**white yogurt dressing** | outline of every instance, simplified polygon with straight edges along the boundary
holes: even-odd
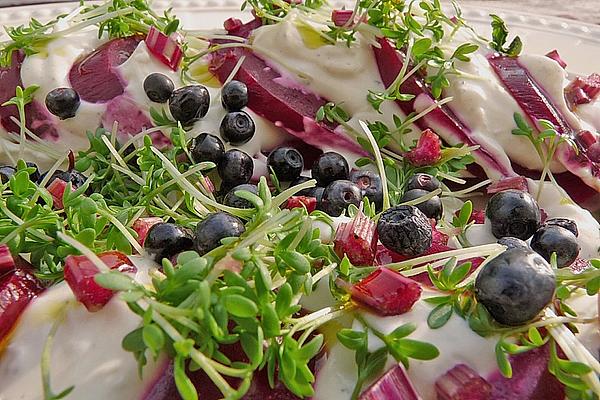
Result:
[[[144,380],[139,378],[137,364],[132,354],[122,349],[121,342],[125,335],[139,326],[141,319],[127,307],[125,302],[114,298],[98,312],[90,313],[76,300],[69,286],[64,282],[47,290],[31,302],[21,317],[6,348],[0,354],[0,400],[37,400],[43,398],[40,363],[42,350],[54,320],[65,310],[66,314],[57,331],[51,351],[51,365],[50,370],[52,390],[59,392],[73,385],[74,389],[68,398],[94,400],[117,399],[130,400],[140,398],[148,382],[158,371],[158,365],[150,359],[144,370]],[[136,280],[147,281],[147,271],[154,264],[138,257],[131,257],[138,269]]]

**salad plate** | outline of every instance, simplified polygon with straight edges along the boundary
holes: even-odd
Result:
[[[0,24],[9,27],[0,37],[0,400],[130,399],[413,400],[592,400],[600,397],[600,300],[600,57],[600,26],[497,7],[488,9],[435,0],[393,1],[248,0],[243,6],[236,0],[111,0],[104,2],[61,3],[1,9]]]

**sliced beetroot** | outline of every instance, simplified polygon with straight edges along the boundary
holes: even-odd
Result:
[[[526,178],[522,176],[518,176],[516,177],[506,178],[495,182],[487,187],[487,194],[492,194],[500,192],[506,190],[513,189],[525,192],[528,192],[528,183]]]
[[[39,137],[46,140],[57,140],[59,136],[57,129],[54,123],[54,117],[47,110],[44,105],[35,100],[25,106],[26,126]],[[11,66],[4,68],[0,68],[0,105],[3,104],[15,96],[17,86],[23,87],[21,76],[21,69],[24,58],[23,52],[13,52],[12,61]],[[8,132],[19,132],[20,128],[16,123],[12,121],[11,116],[19,120],[19,115],[17,107],[13,105],[7,106],[0,106],[0,123]]]
[[[68,184],[63,180],[59,178],[54,178],[47,188],[52,197],[53,201],[53,205],[55,209],[60,210],[64,208],[63,199],[64,193],[66,189]]]
[[[600,74],[595,73],[585,77],[576,77],[565,89],[565,97],[570,104],[572,108],[574,108],[579,105],[591,103],[593,101],[600,95]]]
[[[518,58],[496,55],[489,58],[489,62],[496,74],[507,90],[512,95],[528,118],[535,123],[540,120],[546,120],[553,124],[557,133],[571,140],[578,146],[576,150],[566,143],[559,146],[555,156],[569,172],[578,177],[586,184],[600,191],[600,165],[589,158],[585,144],[580,142],[576,131],[568,123],[566,119],[543,88],[535,80],[527,69],[520,64]]]
[[[246,56],[245,60],[239,69],[234,78],[245,83],[248,87],[249,99],[248,108],[258,115],[270,121],[290,134],[319,149],[329,149],[334,148],[351,152],[357,155],[364,156],[368,155],[355,141],[342,132],[335,131],[337,125],[317,122],[315,118],[317,111],[328,102],[306,88],[289,76],[283,76],[269,65],[266,61],[246,49],[238,48],[230,48],[215,53],[211,60],[211,70],[222,83],[227,79],[242,56]],[[257,24],[253,21],[229,32],[236,35],[241,36],[248,35],[251,29]]]
[[[352,299],[365,306],[378,314],[385,316],[399,315],[405,313],[410,310],[415,302],[419,300],[422,290],[421,286],[415,280],[405,277],[397,272],[387,268],[379,268],[359,282],[352,286],[351,293]]]
[[[517,399],[538,400],[565,400],[564,386],[548,371],[548,363],[550,355],[549,346],[545,346],[520,354],[511,357],[510,361],[514,375],[510,379],[503,376],[498,371],[492,374],[487,380],[493,386],[491,400],[513,400]]]
[[[106,102],[124,93],[125,84],[115,68],[123,63],[129,58],[143,38],[142,36],[132,36],[130,37],[114,39],[104,44],[90,54],[81,58],[71,68],[69,72],[69,79],[72,86],[78,93],[82,100],[94,103],[101,103]]]
[[[359,211],[355,217],[349,223],[341,223],[338,227],[335,235],[334,244],[334,250],[341,259],[345,254],[353,265],[362,266],[369,266],[373,263],[377,246],[378,237],[376,227],[376,223]]]
[[[480,145],[473,138],[470,130],[453,112],[448,106],[441,106],[433,110],[415,123],[422,130],[429,128],[434,129],[447,143],[462,143],[468,146]],[[379,39],[380,47],[373,47],[374,52],[380,75],[385,86],[389,87],[402,69],[404,59],[404,55],[395,49],[387,39]],[[434,101],[429,89],[422,78],[413,73],[401,86],[400,92],[416,95],[414,99],[407,101],[396,101],[398,105],[406,115],[416,111],[415,107],[416,103],[431,105]],[[516,174],[511,169],[502,165],[496,161],[486,148],[481,147],[471,153],[477,161],[487,172],[493,171],[500,177],[514,176]]]
[[[307,196],[291,196],[287,201],[285,208],[289,209],[300,208],[304,207],[309,213],[315,210],[317,206],[317,200],[315,197]]]
[[[473,210],[470,217],[468,222],[472,222],[475,224],[484,224],[485,220],[485,210],[473,209]],[[458,210],[453,214],[458,217],[460,212],[460,210]]]
[[[398,363],[390,369],[360,395],[359,400],[390,400],[394,399],[401,400],[422,400],[409,378],[402,364]]]
[[[546,54],[546,57],[550,58],[557,62],[563,69],[566,69],[567,65],[566,63],[561,57],[559,53],[556,49],[554,49]]]
[[[21,260],[18,267],[7,276],[0,280],[0,343],[9,334],[18,318],[32,299],[43,290],[43,286],[33,273],[33,268],[23,260]]]
[[[492,386],[471,368],[464,364],[458,364],[437,379],[435,383],[435,387],[438,400],[487,400],[491,399]]]
[[[0,244],[0,276],[7,272],[12,271],[15,267],[15,262],[10,251],[10,248],[5,244]]]
[[[94,278],[100,271],[97,266],[93,263],[85,256],[75,256],[71,255],[65,259],[64,274],[65,280],[73,292],[77,300],[83,304],[89,312],[94,312],[103,308],[114,295],[112,290],[106,289],[97,284]],[[97,255],[110,269],[117,269],[123,272],[135,272],[135,268],[127,256],[121,252],[115,251],[109,251]]]

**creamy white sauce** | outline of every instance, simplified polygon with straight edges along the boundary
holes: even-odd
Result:
[[[74,389],[68,398],[94,400],[116,399],[138,399],[144,393],[145,387],[160,370],[149,355],[149,364],[144,369],[144,380],[140,379],[136,362],[132,354],[122,349],[121,342],[125,335],[140,325],[140,318],[129,309],[124,301],[114,298],[101,310],[93,313],[87,311],[83,305],[78,303],[68,285],[64,282],[47,290],[31,302],[19,320],[7,346],[0,354],[0,400],[38,400],[43,398],[43,392],[40,366],[42,351],[51,327],[55,320],[64,310],[65,316],[57,331],[51,351],[50,377],[52,389],[57,393],[73,385]],[[134,257],[138,272],[135,279],[147,281],[147,271],[154,264],[138,257]]]

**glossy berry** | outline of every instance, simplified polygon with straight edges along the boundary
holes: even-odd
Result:
[[[443,206],[441,200],[439,196],[435,196],[427,200],[415,205],[418,209],[422,211],[428,218],[432,218],[437,221],[442,217],[443,211]],[[404,193],[404,194],[400,201],[402,203],[414,200],[430,194],[430,192],[420,189],[413,189]]]
[[[229,191],[225,196],[223,200],[223,204],[227,206],[232,207],[244,209],[250,209],[255,207],[248,200],[238,197],[235,193],[236,191],[243,190],[247,191],[256,195],[258,195],[258,189],[256,185],[250,184],[242,184],[236,186]]]
[[[241,145],[251,140],[255,133],[255,125],[253,120],[250,115],[243,111],[237,111],[226,114],[222,121],[220,127],[220,133],[225,142],[235,145]]]
[[[576,259],[579,253],[580,247],[574,234],[569,230],[558,225],[546,225],[539,229],[533,236],[531,240],[531,249],[541,255],[546,261],[550,262],[552,254],[556,252],[557,260],[557,267],[562,268],[571,265]]]
[[[1,183],[5,183],[9,182],[10,178],[17,172],[16,168],[15,168],[11,166],[0,166],[0,181]]]
[[[163,258],[170,258],[183,251],[192,249],[193,245],[192,236],[190,231],[177,225],[170,223],[157,223],[148,230],[144,243],[144,247],[146,251],[156,262],[160,263]]]
[[[415,173],[409,180],[407,186],[407,191],[414,189],[419,189],[431,192],[441,188],[441,184],[437,178],[429,174],[423,173]]]
[[[75,170],[69,171],[56,170],[46,184],[47,188],[57,177],[65,182],[71,182],[73,188],[77,188],[83,185],[88,178],[80,172]],[[48,173],[43,173],[40,177],[38,181],[39,184],[45,177]]]
[[[272,169],[279,180],[284,182],[288,182],[298,178],[304,167],[304,162],[301,153],[295,149],[290,147],[280,147],[271,152],[268,157],[267,166]]]
[[[31,181],[36,182],[38,181],[41,175],[40,174],[39,168],[36,163],[30,162],[26,162],[27,167],[29,168],[33,168],[35,170],[29,174],[30,176]]]
[[[290,183],[289,187],[297,186],[298,185],[306,182],[310,180],[311,178],[303,176],[299,176]],[[312,196],[312,191],[313,193],[314,188],[308,188],[300,191],[295,194],[297,196]]]
[[[308,196],[313,197],[316,199],[318,207],[319,209],[325,190],[325,188],[321,187],[315,187],[310,189],[310,192]]]
[[[520,249],[509,249],[496,257],[482,268],[475,281],[475,294],[477,301],[484,305],[487,310],[496,321],[502,324],[515,326],[525,324],[537,316],[548,303],[552,300],[556,286],[555,275],[549,264],[538,254],[530,250]]]
[[[530,249],[528,244],[524,241],[520,239],[512,237],[504,237],[499,239],[498,239],[497,243],[506,246],[508,250],[509,249],[519,248],[528,250]]]
[[[312,168],[312,177],[317,180],[317,185],[324,187],[336,180],[343,180],[348,179],[349,171],[349,167],[345,158],[337,152],[327,152],[320,155],[313,165]]]
[[[351,204],[358,206],[361,200],[361,191],[357,185],[347,180],[336,180],[328,185],[325,189],[322,196],[319,206],[320,209],[330,215],[336,217],[341,215],[347,208]]]
[[[379,175],[373,172],[365,170],[353,170],[350,174],[349,180],[355,183],[361,190],[361,196],[366,197],[372,202],[374,203],[377,209],[381,209],[383,204],[383,192],[381,179]]]
[[[205,133],[201,133],[201,134],[192,139],[189,144],[189,150],[192,160],[197,163],[204,162],[212,162],[218,165],[223,157],[225,150],[223,142],[216,136]]]
[[[148,98],[152,101],[158,103],[166,103],[172,95],[175,88],[173,81],[165,75],[160,73],[152,73],[145,78],[143,85],[144,90]]]
[[[486,216],[491,222],[492,232],[496,238],[510,236],[525,240],[531,237],[540,226],[541,213],[537,203],[529,193],[512,189],[499,192],[493,195],[489,201],[486,210]]]
[[[45,99],[45,103],[48,110],[62,120],[74,117],[80,105],[80,98],[78,92],[71,88],[57,88],[48,93]]]
[[[169,100],[169,108],[172,116],[184,126],[189,126],[199,119],[205,116],[208,111],[210,103],[210,95],[208,91],[204,86],[198,85],[190,85],[178,89],[173,92]]]
[[[222,104],[224,108],[228,111],[238,111],[245,107],[248,103],[248,91],[247,87],[243,82],[232,80],[223,86],[221,93]]]
[[[577,224],[574,220],[567,218],[550,218],[545,221],[544,226],[559,226],[566,229],[570,231],[577,237],[579,233]]]
[[[226,151],[218,166],[218,173],[226,187],[231,187],[249,182],[252,176],[254,168],[254,164],[252,158],[246,153],[236,149]]]
[[[245,228],[243,222],[238,218],[230,214],[222,212],[218,212],[209,215],[197,225],[194,238],[194,248],[201,256],[220,246],[222,239],[229,237],[238,237],[245,232]]]
[[[388,209],[382,213],[378,222],[377,228],[379,239],[384,246],[388,249],[405,256],[416,256],[421,254],[428,250],[432,243],[433,236],[431,224],[428,218],[417,208],[413,206],[400,205]]]

